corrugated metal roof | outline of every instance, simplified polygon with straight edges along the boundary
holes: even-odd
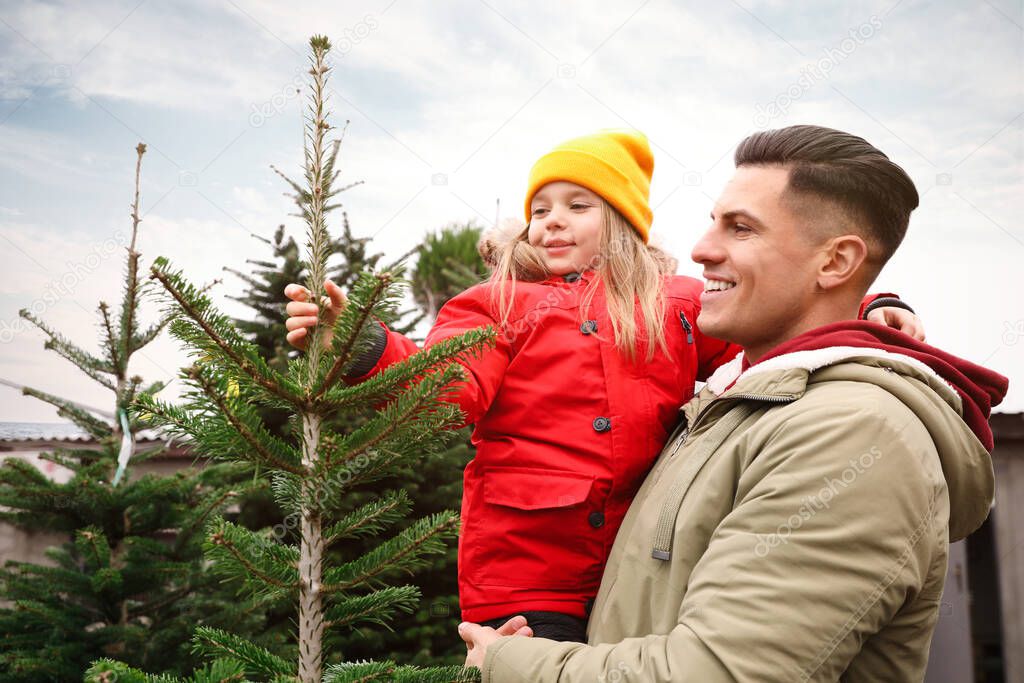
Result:
[[[92,437],[76,425],[71,423],[0,422],[0,442],[54,441],[59,442],[87,443],[93,441]],[[166,440],[155,430],[143,430],[136,435],[136,442],[152,442]]]

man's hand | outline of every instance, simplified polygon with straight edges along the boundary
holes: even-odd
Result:
[[[500,637],[514,635],[531,637],[533,633],[532,629],[528,626],[526,618],[520,615],[511,618],[497,630],[477,624],[468,622],[461,623],[458,628],[459,635],[467,645],[467,656],[465,666],[483,668],[487,647]]]
[[[294,347],[305,350],[308,339],[308,330],[316,326],[318,321],[318,306],[310,302],[311,294],[307,288],[297,284],[288,284],[283,292],[292,301],[285,306],[288,317],[285,322],[288,331],[286,339]],[[328,296],[322,297],[322,304],[327,307],[323,317],[327,327],[322,337],[324,347],[328,348],[331,342],[332,326],[347,304],[347,298],[343,291],[332,281],[326,279],[324,286]]]
[[[916,314],[901,308],[886,306],[872,310],[867,316],[867,320],[893,328],[922,342],[926,340],[923,322]]]

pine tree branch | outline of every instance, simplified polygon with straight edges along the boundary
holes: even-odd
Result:
[[[395,681],[394,677],[398,667],[391,661],[384,662],[366,662],[344,663],[330,666],[325,673],[322,683],[376,683],[382,681]]]
[[[323,177],[328,180],[326,184],[329,189],[329,194],[325,196],[325,200],[348,188],[340,190],[332,189],[337,179],[341,174],[340,170],[335,170],[336,161],[340,147],[347,132],[350,121],[346,121],[341,127],[339,136],[332,144],[328,155],[323,164]],[[326,73],[325,75],[325,85],[326,83]]]
[[[151,270],[152,274],[164,287],[188,317],[197,324],[215,345],[240,369],[254,382],[272,394],[293,405],[304,405],[304,399],[287,389],[281,378],[268,376],[276,374],[268,367],[257,367],[254,360],[239,353],[213,326],[207,316],[190,301],[167,273],[159,267],[167,262],[158,260]],[[240,338],[237,343],[246,343]]]
[[[444,546],[440,539],[456,533],[459,522],[458,514],[450,513],[440,513],[421,520],[360,558],[325,572],[322,591],[326,596],[374,583],[381,575],[396,569],[409,570],[419,565],[422,555],[443,552]]]
[[[162,381],[155,381],[145,388],[139,393],[140,396],[144,395],[148,396],[152,396],[161,391],[166,385],[166,383]]]
[[[365,181],[359,180],[348,184],[342,187],[332,190],[331,196],[344,192],[358,186],[365,184]],[[329,211],[340,208],[341,204],[332,204],[325,207],[325,211]],[[337,179],[337,173],[333,178]]]
[[[157,322],[152,325],[145,331],[135,336],[132,343],[133,350],[141,349],[153,341],[160,333],[164,329],[175,319],[175,315],[170,314],[164,316]]]
[[[5,566],[4,587],[5,600],[23,594],[34,594],[39,583],[46,585],[50,591],[66,593],[70,595],[85,595],[91,592],[91,583],[88,575],[78,570],[72,570],[62,567],[53,567],[21,562],[9,561]],[[18,575],[10,574],[6,571],[17,571]]]
[[[239,563],[241,564],[250,577],[254,577],[267,584],[279,589],[291,591],[297,589],[297,583],[291,583],[279,580],[270,574],[261,570],[244,555],[239,551],[238,547],[217,534],[210,537],[210,542],[214,545],[222,547]]]
[[[98,527],[88,527],[78,531],[75,538],[75,546],[83,556],[87,556],[95,568],[106,567],[110,565],[112,557],[110,546],[104,533]]]
[[[83,680],[87,683],[243,683],[244,677],[241,671],[241,664],[231,661],[221,660],[185,679],[170,675],[151,675],[113,659],[105,658],[94,661],[86,672]]]
[[[161,381],[157,381],[135,393],[132,399],[132,404],[137,404],[139,400],[154,399],[155,394],[161,391],[167,385]],[[145,450],[137,450],[132,457],[134,462],[140,462],[148,458],[153,457],[166,450],[170,443],[167,444],[149,448]],[[133,433],[137,433],[150,426],[138,417],[137,413],[133,411],[130,404],[128,414],[130,429]]]
[[[291,462],[291,450],[289,446],[269,433],[260,423],[259,419],[250,406],[243,403],[236,404],[231,416],[245,430],[245,435],[256,441],[254,446],[224,414],[206,410],[207,405],[191,405],[189,410],[159,401],[146,394],[138,397],[135,405],[140,412],[140,421],[148,426],[156,424],[166,428],[169,434],[190,439],[193,449],[198,453],[221,459],[252,461],[252,454],[258,455],[255,462],[286,471],[297,471],[298,466]]]
[[[304,198],[308,193],[295,181],[276,167],[270,164],[270,168],[288,184],[296,193],[294,196],[301,207],[302,203],[298,201],[300,198]]]
[[[420,590],[412,586],[401,586],[384,588],[365,595],[337,599],[325,614],[325,628],[338,628],[359,623],[370,623],[385,627],[399,613],[411,613],[416,607],[420,598]]]
[[[16,458],[12,458],[5,461],[0,469],[0,519],[21,528],[33,530],[47,529],[51,530],[60,522],[62,526],[67,523],[60,512],[71,509],[79,502],[75,486],[68,484],[57,484],[51,481],[30,462]]]
[[[52,482],[38,469],[28,461],[18,458],[10,458],[5,460],[0,468],[0,483],[6,486],[16,487],[33,486],[54,486]]]
[[[296,568],[298,560],[298,549],[259,536],[243,527],[219,519],[211,524],[206,543],[207,555],[219,572],[228,577],[241,579],[250,587],[274,594],[282,592],[291,593],[299,588],[298,574]],[[259,586],[253,579],[259,580]]]
[[[281,658],[243,638],[217,629],[201,626],[196,629],[193,639],[193,653],[212,657],[228,657],[241,663],[247,675],[271,677],[280,675],[293,677],[295,673],[293,666]]]
[[[458,367],[458,361],[468,361],[480,355],[485,349],[493,347],[496,334],[492,326],[468,331],[456,337],[451,337],[420,351],[401,362],[391,365],[369,379],[354,386],[337,386],[327,392],[320,402],[322,406],[337,410],[365,403],[373,404],[391,399],[411,381],[451,367]],[[456,377],[451,380],[456,383],[462,377]]]
[[[257,436],[255,428],[258,424],[258,417],[253,416],[248,420],[244,420],[234,409],[219,390],[197,367],[193,366],[186,371],[189,378],[196,383],[243,440],[258,454],[263,462],[270,466],[299,475],[305,474],[305,469],[300,465],[296,465],[281,459],[264,445],[264,440],[274,439],[271,435],[265,431]]]
[[[79,463],[66,456],[63,452],[41,452],[36,456],[41,460],[51,462],[69,470],[73,472],[77,469]]]
[[[418,429],[423,426],[412,419],[428,410],[438,409],[440,401],[437,395],[440,388],[450,385],[457,378],[462,376],[462,367],[454,364],[424,376],[394,401],[378,412],[376,417],[344,438],[336,448],[345,454],[339,460],[329,456],[322,460],[321,470],[328,472],[376,449],[382,449],[389,440],[412,429]],[[436,412],[436,418],[440,426],[455,420],[447,420],[444,412]]]
[[[195,586],[189,583],[175,590],[168,591],[157,599],[145,602],[135,603],[128,611],[129,619],[135,619],[155,613],[168,606],[178,602],[186,597],[195,590]]]
[[[126,368],[122,366],[121,357],[119,351],[119,344],[114,334],[109,313],[109,305],[105,302],[100,302],[99,307],[106,339],[106,343],[111,366],[116,369],[116,375],[119,376],[125,374]]]
[[[74,364],[93,380],[116,392],[116,384],[102,374],[116,374],[115,368],[108,362],[100,359],[87,352],[74,344],[62,335],[52,329],[25,309],[21,309],[19,315],[33,324],[49,337],[44,346],[48,349],[53,350],[66,359]]]
[[[122,395],[119,397],[118,406],[130,406],[135,397],[139,387],[143,381],[142,377],[138,375],[134,375],[128,379],[128,381],[121,380],[122,390]],[[129,430],[134,434],[132,430],[129,422]]]
[[[480,680],[480,670],[474,667],[469,669],[459,666],[434,667],[427,669],[411,666],[398,666],[389,660],[384,662],[367,662],[345,663],[333,665],[326,670],[322,683],[376,683],[386,681],[390,683],[472,683]]]
[[[69,419],[99,441],[110,438],[113,433],[113,427],[107,423],[93,416],[75,404],[65,399],[28,387],[24,387],[21,392],[25,395],[31,396],[48,403],[58,408],[58,414]]]
[[[338,540],[372,535],[379,533],[389,526],[399,521],[409,512],[411,504],[405,491],[400,490],[383,495],[380,500],[372,501],[351,512],[339,521],[324,530],[325,545],[329,546]]]
[[[38,600],[19,600],[15,603],[18,610],[27,612],[38,617],[45,623],[59,623],[65,616],[58,607],[48,605]]]

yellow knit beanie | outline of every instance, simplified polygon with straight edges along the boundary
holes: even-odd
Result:
[[[584,187],[598,194],[623,215],[647,243],[653,213],[649,205],[649,190],[653,167],[653,157],[646,136],[638,131],[609,129],[594,134],[573,139],[560,144],[537,161],[530,172],[525,204],[526,221],[531,221],[531,203],[534,196],[544,185],[557,181],[568,181]]]

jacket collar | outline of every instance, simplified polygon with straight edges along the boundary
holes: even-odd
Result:
[[[596,278],[596,271],[590,270],[569,273],[564,275],[551,275],[544,281],[544,284],[570,284],[581,283],[588,284]]]
[[[925,377],[951,404],[960,405],[960,398],[954,387],[930,367],[918,359],[897,352],[867,347],[832,346],[823,348],[797,351],[768,359],[743,370],[743,356],[742,352],[731,361],[719,367],[707,381],[707,389],[718,398],[739,394],[754,394],[784,398],[796,398],[804,393],[810,376],[817,370],[850,361],[871,360],[873,365]]]

